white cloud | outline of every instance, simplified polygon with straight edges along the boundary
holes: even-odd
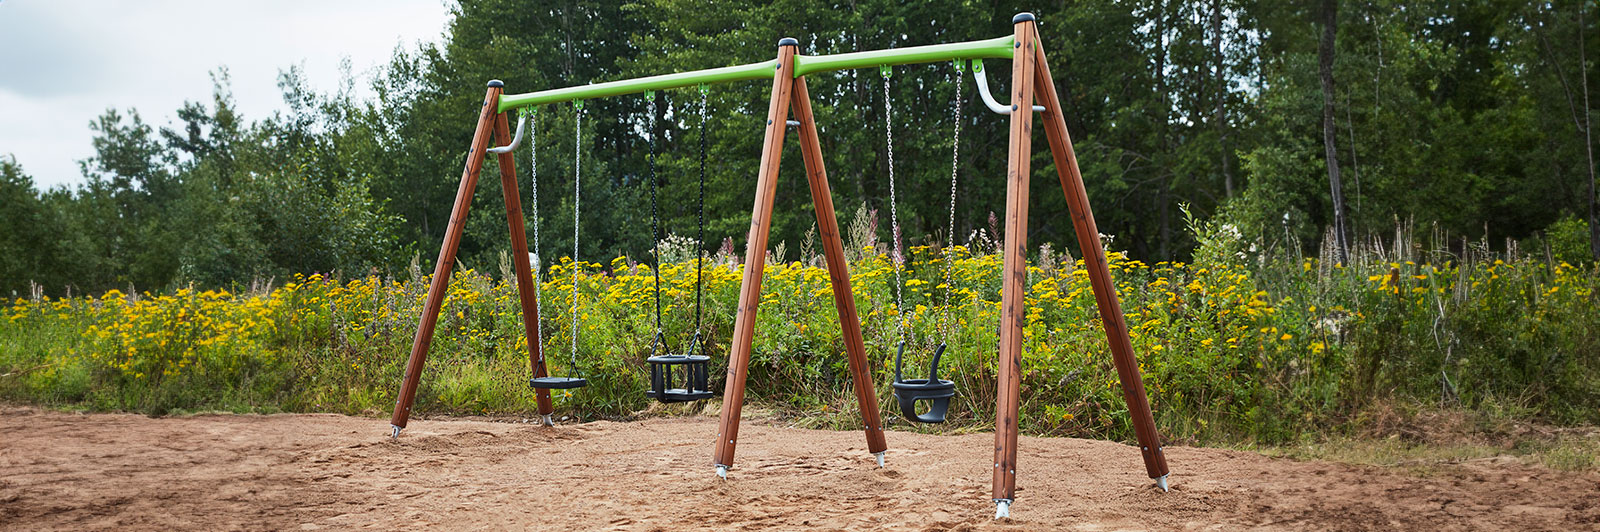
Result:
[[[386,64],[396,47],[414,48],[420,42],[440,42],[450,15],[444,0],[239,1],[149,0],[130,2],[107,0],[0,0],[0,155],[12,153],[41,187],[82,182],[76,161],[92,155],[90,122],[107,108],[136,108],[148,123],[158,126],[170,123],[184,100],[210,102],[210,72],[225,65],[230,72],[235,100],[247,119],[260,119],[283,107],[276,81],[279,71],[301,64],[311,85],[319,91],[335,91],[341,79],[340,63],[348,57],[358,79]]]

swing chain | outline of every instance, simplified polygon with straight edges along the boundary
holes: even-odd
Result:
[[[538,186],[537,145],[537,110],[533,108],[523,108],[518,111],[527,115],[530,123],[529,139],[530,147],[529,165],[531,170],[533,247],[533,255],[537,263],[531,265],[533,281],[535,289],[536,313],[542,321],[544,314],[542,307],[542,274],[544,258],[540,251],[540,226]],[[544,363],[544,355],[542,347],[538,349],[540,365]],[[529,346],[530,350],[536,346]]]
[[[700,99],[699,164],[698,224],[696,268],[696,290],[695,329],[697,335],[702,332],[703,268],[703,260],[705,252],[705,188],[707,161],[707,144],[708,100],[709,86],[705,84],[699,85]],[[701,350],[705,349],[703,345],[697,345]]]
[[[581,129],[583,114],[582,100],[574,100],[575,123],[574,170],[574,223],[573,227],[574,249],[572,257],[572,306],[571,371],[579,372],[577,361],[579,324],[578,305],[579,288],[578,284],[581,265],[579,258],[579,231],[581,188],[581,168],[582,140]]]
[[[648,103],[647,139],[649,148],[648,161],[652,215],[652,233],[654,254],[656,261],[652,269],[655,287],[654,295],[655,303],[655,335],[652,341],[652,352],[657,353],[664,345],[662,317],[660,269],[662,265],[660,243],[662,236],[658,200],[658,180],[655,170],[656,157],[655,144],[655,118],[657,109],[654,91],[645,91],[644,96]]]
[[[900,248],[901,232],[898,216],[895,180],[895,166],[893,150],[892,119],[892,102],[890,96],[890,77],[893,69],[887,65],[881,65],[880,69],[884,94],[885,111],[884,115],[890,198],[892,234],[891,253],[890,259],[894,266],[896,307],[896,331],[903,341],[910,340],[905,325],[905,309],[902,290],[902,282],[903,255]]]
[[[952,163],[947,231],[948,243],[945,248],[944,289],[944,311],[941,318],[941,329],[945,338],[949,338],[952,333],[951,309],[953,284],[952,275],[954,267],[955,223],[955,215],[959,169],[959,145],[962,127],[962,78],[961,74],[965,69],[961,59],[955,61],[955,98],[953,106],[954,118],[954,129],[952,147]]]

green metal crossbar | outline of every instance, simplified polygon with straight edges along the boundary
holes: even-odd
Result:
[[[537,105],[615,96],[699,85],[763,79],[771,79],[777,69],[777,59],[757,63],[630,79],[519,94],[501,96],[498,107],[500,112]],[[792,76],[799,77],[814,73],[880,66],[926,63],[962,59],[1012,59],[1015,42],[1013,35],[985,40],[818,56],[795,55]]]
[[[1013,58],[1014,36],[1006,36],[986,40],[859,52],[819,56],[796,55],[795,59],[794,76],[799,77],[813,73],[872,67],[936,62],[960,59],[1009,59]]]

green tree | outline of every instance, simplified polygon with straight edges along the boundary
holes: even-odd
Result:
[[[35,284],[53,294],[59,294],[70,288],[72,270],[65,270],[59,267],[72,260],[58,238],[66,232],[60,214],[40,195],[32,180],[11,156],[0,157],[0,228],[5,228],[0,234],[0,298],[26,296]]]

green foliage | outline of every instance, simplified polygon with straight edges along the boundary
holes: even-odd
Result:
[[[1399,399],[1518,414],[1558,423],[1593,423],[1600,390],[1595,302],[1597,271],[1524,258],[1429,265],[1362,260],[1349,267],[1279,260],[1252,250],[1226,225],[1193,221],[1198,262],[1144,264],[1114,252],[1108,256],[1161,433],[1179,441],[1289,441],[1345,423],[1369,401]],[[97,298],[16,300],[0,314],[0,399],[158,413],[197,409],[321,411],[380,414],[391,408],[429,280],[420,274],[410,279],[298,277],[276,290],[249,293],[179,290],[169,295],[107,293]],[[896,343],[908,341],[907,367],[917,375],[935,343],[949,345],[940,372],[960,389],[951,417],[952,430],[988,427],[993,417],[1001,257],[994,253],[914,247],[904,276],[905,307],[895,306],[893,265],[884,254],[870,250],[852,265],[851,281],[883,416],[900,427],[889,385]],[[655,276],[649,267],[620,256],[605,265],[561,259],[541,283],[540,346],[554,375],[584,376],[589,387],[554,394],[560,410],[585,418],[626,418],[647,412],[648,358],[656,328],[653,312]],[[1083,263],[1043,251],[1028,269],[1021,420],[1028,433],[1127,439],[1133,433]],[[826,271],[803,255],[797,262],[767,263],[746,392],[748,400],[813,424],[852,427],[859,421]],[[528,415],[534,404],[516,286],[466,269],[452,278],[416,402],[418,412]],[[723,254],[704,266],[704,324],[716,389],[724,372],[743,266]],[[664,348],[681,353],[695,330],[695,264],[689,260],[662,265]]]
[[[1572,215],[1568,215],[1551,224],[1541,233],[1543,244],[1548,246],[1553,261],[1574,264],[1588,264],[1597,258],[1591,253],[1589,238],[1590,230],[1587,221]],[[1541,242],[1534,240],[1535,247]]]
[[[40,194],[34,187],[32,180],[11,157],[0,157],[0,228],[5,228],[0,233],[0,297],[28,295],[38,287],[63,284],[69,281],[73,272],[54,269],[72,259],[71,251],[59,237],[64,233],[66,225],[59,212],[53,208],[52,198]]]
[[[3,272],[0,289],[25,292],[32,281],[52,295],[135,286],[161,289],[187,285],[222,287],[285,278],[295,272],[338,271],[360,273],[401,267],[406,247],[396,239],[400,220],[370,193],[372,176],[353,168],[374,139],[349,119],[361,109],[347,98],[310,95],[294,70],[285,74],[281,84],[293,112],[248,125],[234,112],[226,70],[218,72],[211,106],[189,101],[178,112],[181,128],[155,130],[136,113],[109,110],[93,123],[95,154],[83,164],[88,183],[75,189],[60,188],[40,195],[13,162],[5,161],[3,193],[18,196],[0,209],[17,238],[52,237],[27,246],[30,251],[6,255],[29,260],[27,268]]]
[[[1315,249],[1332,217],[1322,143],[1315,15],[1310,5],[1274,5],[1228,0],[1200,3],[1098,0],[1030,7],[961,2],[733,3],[699,0],[545,3],[517,0],[463,0],[456,5],[443,41],[397,50],[388,65],[327,95],[312,91],[298,68],[280,76],[286,112],[252,122],[235,111],[226,70],[216,72],[210,102],[185,102],[169,127],[151,126],[134,110],[109,110],[92,124],[94,155],[83,162],[86,184],[6,203],[63,237],[60,246],[1,278],[12,291],[36,281],[52,294],[122,288],[225,287],[313,272],[395,273],[414,256],[430,259],[441,243],[487,79],[502,79],[513,93],[766,60],[779,37],[796,36],[808,55],[989,38],[1010,33],[1010,14],[1034,7],[1101,232],[1115,235],[1132,256],[1152,260],[1184,260],[1197,246],[1183,219],[1224,213],[1244,238],[1302,254]],[[1400,218],[1471,239],[1526,239],[1570,212],[1588,212],[1590,168],[1580,120],[1592,106],[1575,92],[1587,70],[1569,51],[1593,44],[1600,30],[1568,4],[1382,1],[1341,8],[1336,54],[1335,124],[1354,241],[1366,241]],[[640,95],[588,101],[584,135],[576,140],[571,105],[545,106],[538,115],[539,161],[526,148],[515,154],[526,217],[537,207],[543,247],[571,250],[574,156],[582,154],[585,205],[579,258],[648,255],[647,139],[655,141],[664,231],[688,235],[699,223],[700,134],[705,134],[707,251],[745,235],[769,85],[744,83],[711,86],[704,132],[696,88],[658,92],[654,118]],[[951,64],[897,66],[890,81],[902,232],[915,245],[983,231],[991,214],[1003,211],[1003,190],[990,177],[1003,175],[1007,121],[983,111],[966,81],[955,225],[944,227],[956,85]],[[882,78],[870,69],[808,77],[836,204],[885,210],[888,186]],[[480,177],[460,249],[460,263],[485,269],[506,250],[497,162],[491,159]],[[1052,159],[1036,149],[1031,237],[1068,241],[1067,207],[1056,192]],[[806,182],[786,172],[779,181],[771,240],[795,245],[813,225]],[[999,60],[989,68],[999,91],[1009,83]],[[371,100],[353,97],[357,82],[372,86]],[[782,165],[794,170],[802,164],[792,148]]]
[[[1596,70],[1578,68],[1577,48],[1596,49],[1596,18],[1580,17],[1575,3],[1378,1],[1340,7],[1335,69],[1335,128],[1346,203],[1356,240],[1380,237],[1397,219],[1440,228],[1441,233],[1496,242],[1527,238],[1567,213],[1589,210],[1593,160],[1585,154],[1586,135],[1573,123],[1594,110],[1576,93],[1584,72],[1596,83]],[[1249,10],[1274,34],[1262,39],[1261,92],[1244,107],[1253,110],[1248,143],[1239,148],[1249,179],[1243,195],[1229,205],[1230,217],[1248,235],[1305,244],[1293,254],[1313,251],[1333,217],[1321,131],[1322,94],[1318,84],[1313,6],[1298,5]]]
[[[113,290],[98,298],[16,300],[9,312],[5,338],[0,344],[7,367],[0,396],[48,403],[75,404],[97,409],[142,411],[158,416],[174,409],[214,408],[271,411],[293,394],[288,368],[262,341],[274,329],[260,298],[233,299],[228,293],[183,291],[163,296],[129,296]]]

